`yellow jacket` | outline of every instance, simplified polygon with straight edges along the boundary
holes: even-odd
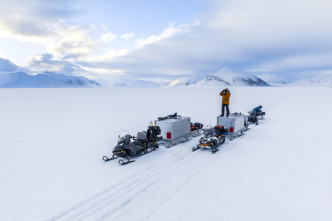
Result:
[[[225,92],[227,93],[220,92],[220,96],[222,96],[222,104],[229,104],[229,101],[231,93],[227,91]]]

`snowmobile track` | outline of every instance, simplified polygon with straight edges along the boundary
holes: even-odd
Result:
[[[161,163],[156,163],[142,173],[133,176],[128,178],[128,177],[124,178],[111,186],[100,194],[99,194],[88,200],[83,202],[75,208],[64,213],[60,216],[51,220],[58,220],[56,219],[62,220],[62,219],[66,220],[72,218],[76,216],[80,216],[82,213],[81,208],[84,212],[84,207],[92,208],[99,203],[103,202],[105,197],[106,201],[110,196],[126,194],[118,191],[119,190],[125,190],[125,192],[131,190],[133,186],[137,185],[138,181],[142,178],[147,181],[148,177],[151,177],[158,173],[160,169],[168,167],[169,164],[172,164],[178,160],[173,157],[175,156],[171,156],[166,159]],[[181,153],[185,153],[185,150],[182,150]]]
[[[148,220],[161,207],[179,191],[183,187],[191,180],[210,162],[217,159],[219,155],[225,147],[229,148],[229,143],[224,143],[220,148],[217,154],[209,155],[192,154],[191,150],[185,147],[177,147],[182,149],[177,152],[177,157],[172,155],[160,162],[156,163],[143,172],[130,177],[125,178],[110,187],[102,193],[88,200],[83,202],[75,208],[65,212],[51,220],[142,220]]]

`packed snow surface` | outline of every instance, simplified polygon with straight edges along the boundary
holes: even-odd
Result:
[[[147,128],[149,121],[177,112],[205,125],[215,125],[217,116],[220,112],[220,88],[179,87],[175,88],[135,89],[121,88],[69,89],[0,89],[0,179],[0,220],[140,220],[228,220],[241,221],[245,220],[262,221],[286,220],[299,221],[329,221],[332,216],[332,164],[331,131],[332,88],[229,87],[231,91],[230,112],[245,112],[261,104],[267,115],[258,126],[252,125],[244,135],[231,141],[227,140],[216,154],[202,150],[192,152],[191,148],[198,143],[199,137],[193,138],[189,141],[169,148],[161,147],[152,153],[136,158],[134,163],[120,167],[117,161],[103,162],[101,158],[105,155],[111,156],[111,152],[117,141],[117,137],[124,129],[134,134]]]

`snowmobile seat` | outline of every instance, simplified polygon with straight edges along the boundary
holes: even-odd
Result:
[[[137,135],[137,139],[139,140],[148,141],[147,134],[148,133],[144,131],[142,132],[138,132]]]
[[[218,137],[225,135],[227,135],[228,131],[228,128],[224,128],[224,126],[218,125],[217,124],[214,128],[215,132],[215,136]]]
[[[216,125],[214,128],[214,135],[217,137],[221,136],[223,131],[223,126],[219,125]]]

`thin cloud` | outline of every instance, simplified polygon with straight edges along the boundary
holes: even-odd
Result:
[[[123,34],[120,38],[126,40],[132,39],[135,35],[134,33],[127,33]]]
[[[101,44],[93,38],[91,34],[95,27],[92,25],[76,25],[69,27],[60,29],[56,32],[58,36],[52,41],[47,43],[47,47],[48,51],[52,54],[61,55],[67,58],[78,58],[78,57],[90,55],[98,51]]]
[[[101,38],[101,42],[106,43],[108,43],[115,39],[115,38],[118,36],[114,34],[109,32],[110,33],[103,34]]]
[[[41,54],[39,55],[33,56],[29,58],[29,64],[28,68],[30,72],[40,73],[48,71],[58,73],[69,75],[82,75],[86,73],[88,71],[86,71],[79,66],[71,62],[63,60],[55,59],[52,54]]]
[[[12,0],[10,1],[4,1],[1,3],[0,14],[1,17],[0,24],[1,29],[14,36],[29,37],[34,37],[49,36],[53,35],[57,26],[62,23],[63,19],[69,19],[76,15],[80,11],[74,7],[75,0],[46,1],[40,0],[30,1]]]
[[[225,1],[219,6],[212,12],[204,17],[199,25],[183,24],[176,27],[173,23],[167,27],[159,34],[155,34],[143,39],[137,39],[136,47],[131,49],[125,56],[108,58],[88,64],[97,67],[122,69],[126,73],[146,73],[163,74],[167,72],[171,74],[205,74],[213,72],[224,66],[237,71],[258,70],[283,74],[288,70],[301,72],[304,66],[317,69],[329,67],[329,59],[321,59],[321,54],[331,53],[332,47],[332,30],[331,25],[328,21],[332,20],[332,14],[328,11],[332,6],[332,2],[321,0],[315,2],[294,0],[290,1],[280,0],[272,0],[267,2],[263,0],[248,1],[244,0],[237,1]],[[301,65],[303,61],[306,65]]]
[[[59,70],[75,71],[69,68],[83,67],[92,73],[105,74],[125,73],[132,76],[173,76],[210,74],[225,66],[235,71],[256,71],[282,74],[288,71],[297,72],[302,72],[304,67],[312,70],[329,69],[332,50],[332,29],[331,25],[332,15],[329,10],[332,6],[332,1],[318,0],[314,2],[305,0],[241,0],[211,1],[214,7],[207,13],[202,14],[197,18],[201,21],[187,24],[179,24],[171,23],[158,33],[138,38],[132,33],[120,34],[111,32],[106,25],[76,24],[70,21],[80,11],[74,6],[76,1],[57,1],[54,5],[40,0],[33,2],[31,8],[28,3],[22,3],[22,10],[18,6],[20,1],[16,0],[12,3],[17,7],[13,9],[8,1],[0,11],[4,18],[0,23],[1,28],[16,37],[24,36],[33,39],[41,39],[42,43],[46,45],[51,58],[44,57],[42,62],[32,60],[31,67],[35,68],[39,65],[44,68],[49,67],[56,70],[56,65],[60,66]],[[26,20],[18,17],[24,11]],[[15,17],[9,20],[11,14]],[[6,7],[11,9],[6,12]]]
[[[200,24],[196,22],[193,24],[187,25],[187,24],[176,26],[178,27],[175,27],[175,23],[170,23],[168,27],[163,30],[161,34],[157,35],[152,35],[146,38],[136,40],[136,46],[140,48],[142,48],[147,45],[152,44],[154,44],[160,41],[162,41],[170,38],[173,36],[178,35],[176,34],[186,33],[190,32],[192,27],[199,25]]]

